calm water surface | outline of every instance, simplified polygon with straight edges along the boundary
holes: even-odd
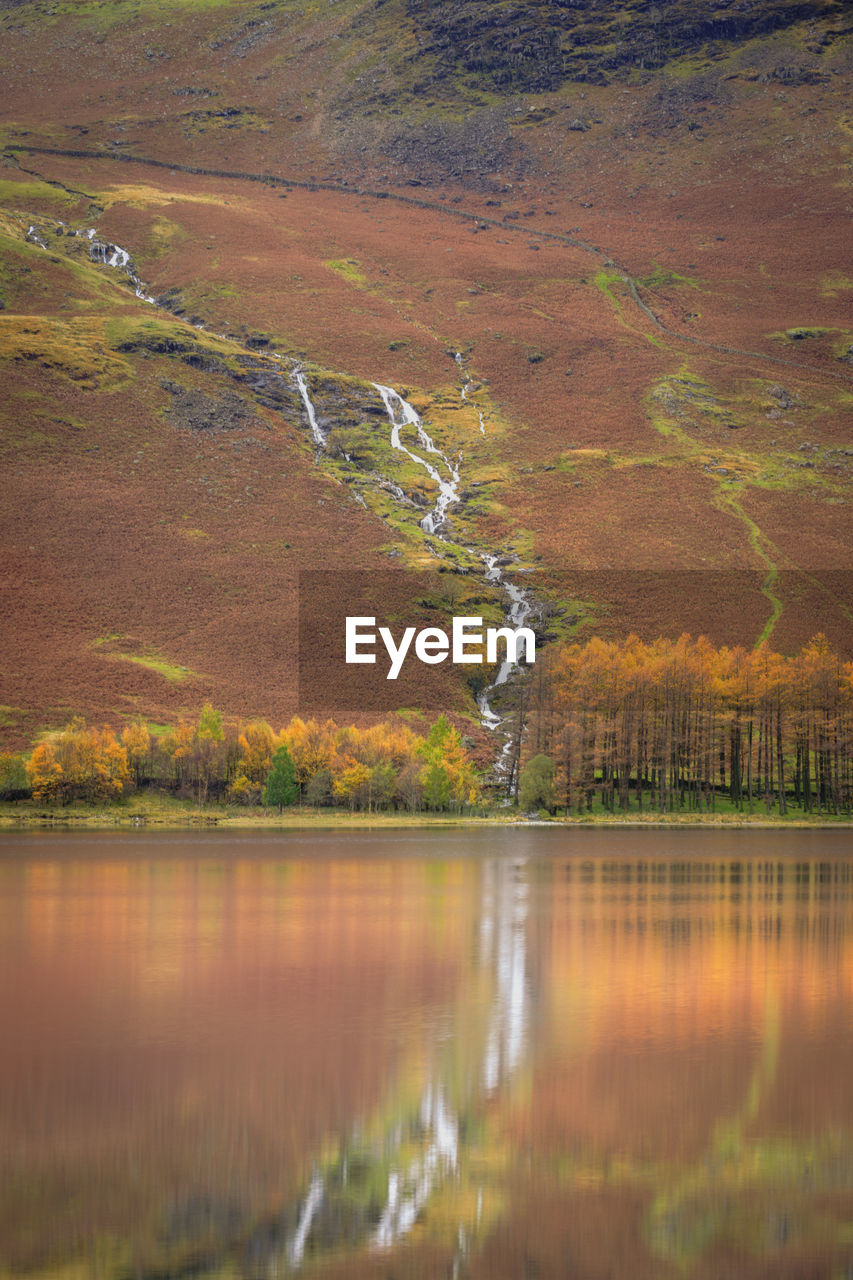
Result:
[[[201,1277],[528,1277],[828,1277],[853,1277],[853,845],[850,832],[564,831],[533,829],[308,835],[34,833],[0,837],[0,1154],[0,1272],[60,1280]]]

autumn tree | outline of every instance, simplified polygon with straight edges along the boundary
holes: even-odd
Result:
[[[635,635],[620,644],[597,639],[561,647],[552,663],[553,701],[543,689],[538,699],[554,720],[560,792],[569,806],[590,807],[597,788],[605,808],[629,808],[632,794],[641,808],[645,798],[658,809],[715,809],[718,795],[726,793],[735,807],[754,812],[757,802],[785,814],[791,801],[807,810],[849,812],[853,787],[853,743],[851,667],[842,663],[823,636],[816,637],[791,659],[762,646],[755,650],[716,648],[708,639],[685,636],[642,643]],[[544,735],[538,730],[525,749],[532,754]]]
[[[76,718],[62,731],[47,738],[35,748],[27,765],[27,771],[34,799],[49,803],[67,803],[77,800],[93,803],[109,800],[120,796],[130,776],[126,751],[111,730],[88,728],[82,718]]]
[[[424,762],[420,777],[424,801],[428,808],[439,810],[453,807],[458,809],[475,804],[479,797],[479,783],[476,771],[466,752],[459,733],[443,715],[432,725],[427,737],[417,749]]]
[[[146,724],[140,720],[125,727],[121,735],[121,742],[127,754],[128,763],[133,773],[136,788],[140,787],[143,766],[150,756],[151,748],[151,736]]]
[[[357,760],[350,759],[348,763],[335,775],[332,786],[333,794],[349,806],[352,811],[357,807],[369,803],[369,791],[371,772],[367,765]]]
[[[244,727],[237,737],[237,760],[235,772],[228,788],[228,797],[242,803],[253,803],[260,799],[265,781],[271,769],[275,740],[272,730],[265,721],[253,721]]]
[[[336,740],[337,726],[330,720],[321,725],[313,719],[305,721],[295,716],[281,734],[282,741],[287,745],[294,763],[300,796],[312,777],[320,771],[333,769],[337,752]]]

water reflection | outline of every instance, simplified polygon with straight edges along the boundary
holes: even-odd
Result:
[[[528,988],[526,972],[526,925],[528,905],[528,888],[523,876],[525,862],[510,864],[504,861],[491,861],[484,864],[480,932],[481,964],[496,975],[496,983],[482,1075],[484,1089],[490,1094],[518,1066],[524,1048],[528,1022]]]
[[[527,1038],[529,987],[526,971],[526,929],[529,889],[524,877],[525,861],[487,858],[478,866],[476,908],[479,942],[474,979],[484,994],[479,999],[488,1016],[480,1032],[467,1003],[460,1006],[456,1016],[468,1025],[437,1024],[423,1051],[425,1074],[417,1107],[396,1109],[393,1093],[384,1102],[384,1110],[390,1117],[383,1132],[369,1146],[360,1135],[372,1125],[369,1117],[360,1117],[353,1132],[341,1146],[326,1174],[316,1169],[299,1212],[297,1227],[284,1252],[294,1269],[304,1261],[307,1246],[313,1243],[315,1256],[324,1246],[324,1225],[319,1212],[323,1202],[334,1221],[347,1216],[345,1201],[353,1196],[348,1170],[353,1163],[372,1174],[372,1181],[383,1180],[387,1188],[379,1209],[374,1204],[364,1218],[368,1224],[365,1237],[375,1251],[394,1247],[412,1231],[442,1183],[454,1178],[457,1186],[470,1172],[473,1140],[464,1121],[465,1112],[478,1104],[477,1087],[472,1092],[470,1081],[479,1081],[488,1096],[509,1079],[522,1060]],[[461,1220],[457,1225],[457,1253],[454,1270],[467,1249],[472,1224]],[[474,1228],[482,1221],[484,1188],[477,1185]],[[464,1169],[460,1164],[460,1131],[467,1131]],[[457,1072],[459,1045],[464,1045],[464,1071]]]
[[[420,1126],[426,1145],[422,1155],[414,1158],[405,1174],[395,1165],[389,1174],[387,1200],[372,1240],[376,1247],[388,1247],[403,1238],[413,1227],[439,1179],[453,1172],[457,1168],[459,1143],[458,1122],[456,1116],[446,1103],[443,1090],[430,1084],[425,1091],[420,1106]]]
[[[272,1276],[304,1271],[328,1277],[384,1274],[497,1278],[525,1275],[844,1275],[853,1264],[853,861],[843,855],[791,856],[773,832],[759,837],[754,858],[714,853],[708,832],[662,856],[659,837],[643,831],[612,845],[544,836],[477,837],[405,840],[350,854],[346,842],[269,846],[264,857],[185,842],[178,851],[117,843],[97,858],[8,852],[0,864],[0,1016],[7,1033],[0,1063],[0,1140],[7,1170],[0,1193],[0,1268],[38,1276]]]

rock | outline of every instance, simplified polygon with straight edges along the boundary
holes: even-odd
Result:
[[[166,411],[172,426],[176,428],[201,433],[246,429],[254,425],[256,420],[253,411],[240,396],[233,392],[227,392],[218,400],[201,392],[183,387],[171,381],[165,381],[160,385],[172,395],[172,402]]]
[[[775,385],[769,389],[769,395],[774,399],[781,410],[788,410],[802,404],[799,400],[780,385]]]

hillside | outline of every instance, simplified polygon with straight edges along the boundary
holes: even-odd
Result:
[[[298,579],[301,569],[331,569],[329,599],[346,603],[359,571],[408,570],[393,599],[394,616],[413,621],[478,611],[497,621],[508,607],[505,582],[524,585],[540,636],[703,631],[719,642],[794,648],[819,629],[849,654],[853,353],[849,225],[851,19],[843,3],[681,4],[386,0],[247,4],[226,0],[30,3],[0,5],[4,69],[0,185],[0,355],[3,361],[2,735],[17,746],[75,713],[117,724],[139,715],[162,724],[210,699],[228,715],[284,719],[306,702],[306,651],[299,691]],[[441,668],[437,686],[398,689],[396,707],[437,700],[480,730],[471,686]],[[394,424],[379,387],[394,388],[419,415],[432,455],[412,422]],[[363,711],[343,673],[334,711]]]

